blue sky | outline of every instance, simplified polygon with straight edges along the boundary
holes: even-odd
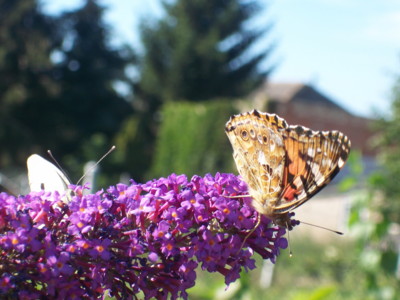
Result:
[[[397,75],[400,75],[400,1],[396,0],[283,0],[258,0],[265,8],[254,22],[255,27],[274,21],[274,27],[269,35],[258,45],[262,47],[273,41],[278,43],[275,52],[267,64],[279,62],[278,67],[270,80],[277,82],[298,82],[309,83],[326,95],[353,113],[364,116],[372,116],[377,112],[388,113],[390,103],[390,92]],[[114,28],[114,37],[117,42],[125,41],[136,47],[140,46],[137,30],[140,19],[162,15],[158,0],[133,0],[129,1],[117,0],[101,0],[100,3],[109,7],[105,21]],[[57,13],[64,9],[73,8],[81,4],[82,0],[42,0],[43,6],[47,12]]]

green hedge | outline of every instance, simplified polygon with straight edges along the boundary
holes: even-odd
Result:
[[[229,118],[234,112],[232,101],[224,100],[215,100],[201,103],[185,102],[171,102],[166,104],[161,111],[162,122],[156,144],[155,156],[153,162],[150,175],[153,177],[166,176],[172,173],[185,174],[190,177],[195,174],[202,175],[206,173],[225,172],[232,172],[235,170],[232,157],[232,150],[228,140],[224,131],[225,125]]]

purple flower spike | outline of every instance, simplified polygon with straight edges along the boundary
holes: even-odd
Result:
[[[285,229],[274,226],[268,218],[262,215],[260,225],[250,234],[259,217],[250,204],[250,198],[230,198],[239,195],[247,195],[247,186],[235,175],[218,173],[214,176],[194,176],[189,182],[185,175],[175,175],[141,184],[132,181],[130,185],[119,184],[90,195],[83,195],[83,187],[73,185],[74,195],[69,203],[61,205],[59,193],[33,192],[26,196],[14,197],[0,192],[0,264],[2,271],[0,275],[0,298],[11,298],[17,295],[25,299],[49,298],[101,299],[106,292],[118,299],[129,299],[140,293],[146,298],[166,299],[189,298],[186,290],[195,285],[197,266],[209,272],[219,272],[228,284],[238,279],[242,270],[255,269],[254,252],[274,262],[282,249],[287,247],[287,241],[284,237]],[[292,225],[298,224],[292,219]]]

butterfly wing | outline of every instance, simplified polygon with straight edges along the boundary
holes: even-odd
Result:
[[[349,155],[351,143],[349,139],[343,133],[336,131],[313,131],[305,127],[299,126],[289,126],[283,133],[286,155],[284,174],[282,182],[283,187],[280,202],[274,209],[274,213],[285,213],[301,205],[317,193],[332,180],[344,165]]]
[[[226,125],[225,131],[232,145],[233,151],[233,156],[239,173],[247,184],[250,196],[253,198],[253,205],[256,210],[262,214],[271,216],[272,212],[271,209],[279,199],[282,192],[282,187],[281,183],[284,171],[285,163],[285,156],[284,141],[282,135],[278,132],[287,127],[286,122],[275,115],[263,114],[257,111],[254,111],[243,114],[232,116]]]
[[[51,191],[66,192],[70,183],[64,174],[54,165],[37,154],[32,154],[27,160],[28,178],[31,191],[42,191],[40,190]]]
[[[344,165],[350,152],[350,140],[339,131],[313,131],[303,126],[288,126],[285,120],[274,114],[262,113],[254,110],[250,112],[232,116],[226,125],[225,130],[232,145],[234,152],[233,156],[239,172],[249,187],[249,192],[253,199],[253,205],[257,211],[276,220],[291,210],[301,205],[322,189],[325,185],[329,183]]]

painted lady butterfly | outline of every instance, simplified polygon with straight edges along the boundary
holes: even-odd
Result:
[[[278,225],[286,228],[291,229],[289,212],[307,201],[331,181],[344,165],[349,155],[351,143],[347,136],[338,131],[313,131],[308,128],[300,126],[289,126],[285,120],[274,114],[263,113],[254,110],[250,112],[232,116],[226,125],[225,131],[233,147],[233,156],[239,172],[248,186],[249,194],[253,198],[252,205],[259,213],[265,215]]]

